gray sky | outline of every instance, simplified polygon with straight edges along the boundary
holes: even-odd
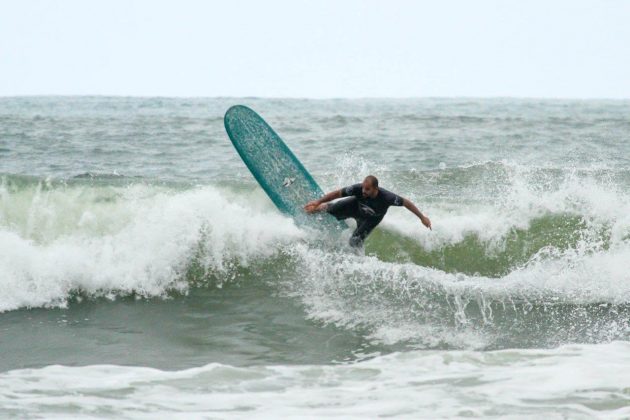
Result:
[[[62,0],[54,1],[0,0],[0,95],[45,94],[85,94],[199,96],[365,97],[492,96],[630,98],[630,0],[467,1],[277,0],[258,1]]]

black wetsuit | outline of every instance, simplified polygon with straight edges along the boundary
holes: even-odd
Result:
[[[342,197],[349,197],[329,204],[327,211],[338,219],[354,218],[357,222],[357,226],[350,239],[350,245],[355,246],[361,246],[364,240],[375,227],[381,222],[387,211],[389,206],[403,206],[403,200],[400,196],[381,188],[378,189],[378,195],[374,198],[364,197],[362,193],[362,184],[355,184],[341,189]]]

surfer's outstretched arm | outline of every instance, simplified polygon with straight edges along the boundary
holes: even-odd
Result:
[[[327,207],[326,203],[331,201],[342,197],[342,190],[340,189],[328,193],[321,197],[320,199],[311,201],[304,206],[304,210],[308,213],[313,213],[318,212],[325,211]]]
[[[407,199],[403,199],[403,206],[416,215],[427,228],[432,229],[431,224],[431,222],[429,218],[421,213],[419,209],[416,207],[414,203]]]

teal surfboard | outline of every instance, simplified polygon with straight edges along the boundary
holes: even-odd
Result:
[[[307,202],[321,197],[324,193],[313,178],[274,130],[255,112],[246,106],[236,105],[227,110],[224,119],[224,124],[229,137],[240,156],[257,181],[280,211],[293,217],[297,223],[337,230],[347,227],[346,222],[339,221],[327,214],[308,215],[302,208]]]

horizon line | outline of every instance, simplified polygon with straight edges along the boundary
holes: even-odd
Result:
[[[575,96],[530,96],[508,95],[483,96],[467,95],[443,96],[349,96],[345,97],[341,96],[319,97],[297,96],[253,96],[221,95],[213,96],[201,95],[197,96],[185,95],[156,95],[114,94],[56,94],[0,94],[0,99],[27,98],[121,98],[154,99],[224,99],[271,100],[308,100],[319,101],[342,100],[406,100],[429,99],[439,100],[452,99],[484,99],[497,100],[501,99],[524,100],[544,100],[577,101],[593,100],[616,101],[629,101],[630,97],[617,97]]]

